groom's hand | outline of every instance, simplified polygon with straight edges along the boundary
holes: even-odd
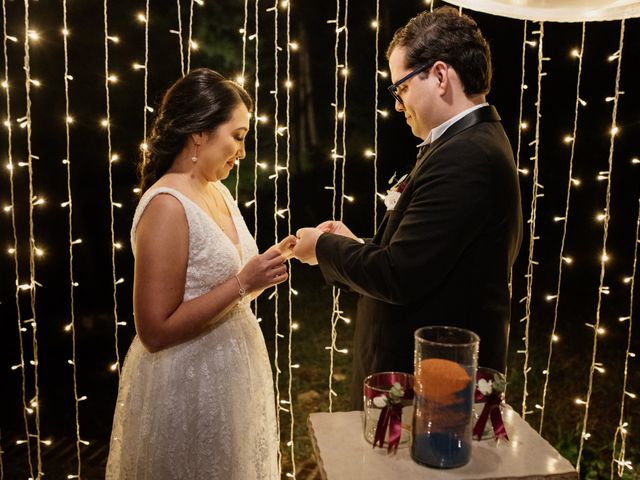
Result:
[[[317,228],[303,228],[298,230],[296,235],[298,239],[297,243],[293,248],[293,255],[302,262],[311,265],[317,265],[318,262],[316,256],[316,246],[317,240],[324,232]]]
[[[342,222],[340,221],[329,220],[322,223],[315,227],[327,233],[331,233],[347,237],[359,241],[358,237]]]

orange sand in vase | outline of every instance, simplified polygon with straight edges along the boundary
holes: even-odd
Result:
[[[471,377],[463,367],[457,363],[449,360],[434,358],[429,358],[419,362],[416,369],[414,392],[425,401],[419,403],[423,411],[417,411],[418,417],[429,418],[429,429],[437,431],[460,425],[468,418],[468,405],[465,405],[464,396],[459,394],[470,387]]]

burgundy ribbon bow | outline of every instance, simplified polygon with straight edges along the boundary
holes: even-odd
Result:
[[[476,388],[475,395],[475,401],[485,403],[482,411],[473,429],[473,437],[479,440],[482,438],[488,418],[490,417],[495,437],[496,440],[501,439],[509,440],[500,410],[500,405],[503,399],[503,392],[492,391],[489,395],[485,395]],[[482,378],[479,375],[478,379]]]
[[[389,433],[388,442],[388,453],[395,453],[397,450],[401,436],[402,404],[398,403],[396,404],[389,404],[382,409],[380,415],[376,429],[373,446],[375,448],[376,446],[383,447],[387,429]]]

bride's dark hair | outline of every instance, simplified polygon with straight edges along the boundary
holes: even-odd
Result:
[[[189,134],[212,131],[222,124],[230,120],[232,114],[236,107],[243,103],[251,112],[253,104],[251,97],[240,85],[227,79],[215,71],[205,68],[194,70],[174,83],[166,92],[153,122],[151,132],[146,141],[148,151],[142,152],[138,167],[139,187],[142,193],[168,170],[184,146]]]

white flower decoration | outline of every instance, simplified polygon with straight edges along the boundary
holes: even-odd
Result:
[[[390,189],[384,199],[385,206],[387,207],[387,210],[392,210],[394,209],[401,194],[400,192],[391,190]]]
[[[383,408],[387,406],[388,402],[388,398],[384,395],[380,395],[380,396],[373,398],[373,404],[378,408]]]
[[[490,395],[493,389],[492,382],[491,380],[488,381],[484,379],[480,379],[477,383],[477,389],[484,395]]]

